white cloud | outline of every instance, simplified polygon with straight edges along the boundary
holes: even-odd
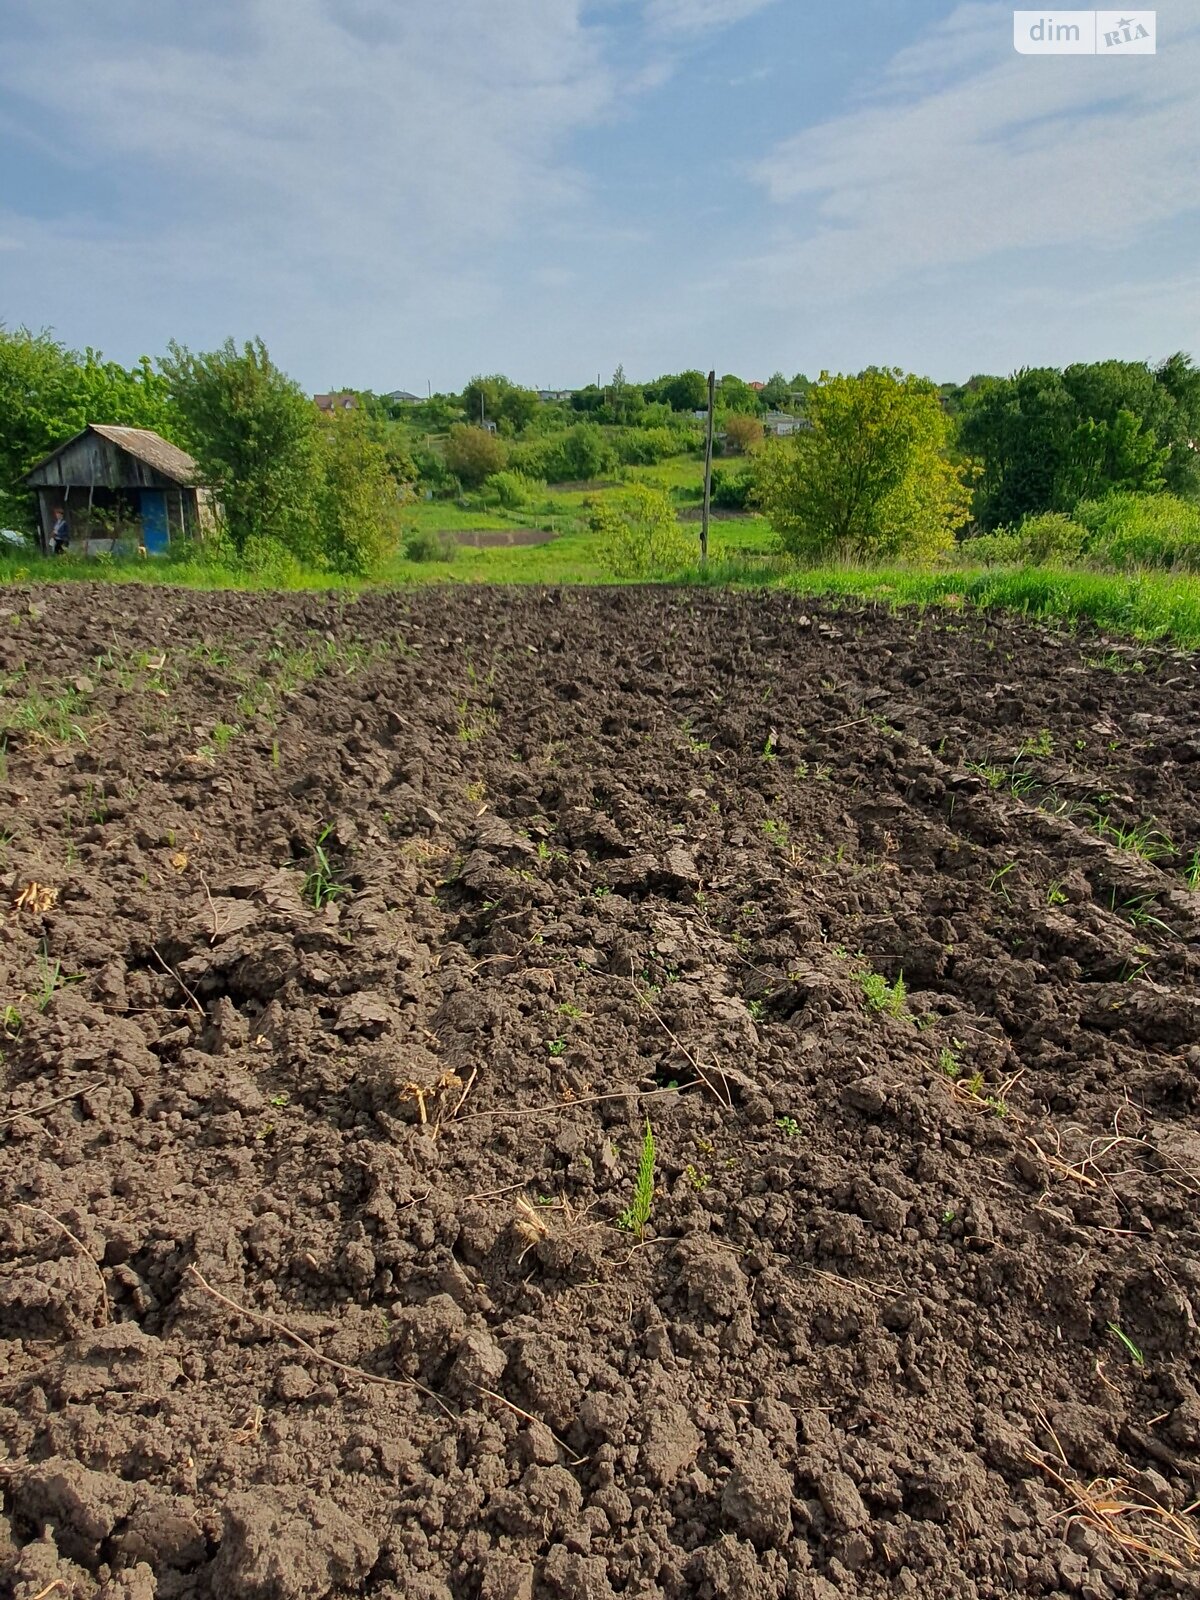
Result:
[[[896,59],[876,99],[780,143],[755,167],[753,175],[776,207],[777,232],[753,265],[766,292],[780,302],[861,294],[920,275],[933,278],[1009,252],[1061,247],[1100,252],[1135,242],[1153,228],[1200,209],[1200,135],[1195,86],[1200,79],[1200,34],[1183,9],[1160,11],[1160,54],[1127,61],[1020,57],[1012,50],[1009,6],[971,3]]]
[[[652,31],[667,34],[697,34],[729,26],[746,18],[772,4],[775,0],[648,0],[646,15],[648,24]]]
[[[39,139],[68,170],[95,177],[96,201],[59,208],[55,223],[11,209],[0,221],[6,241],[3,293],[8,305],[49,301],[48,279],[68,306],[106,283],[147,310],[171,302],[184,313],[192,289],[230,300],[229,323],[244,332],[305,316],[328,327],[352,304],[362,325],[371,310],[391,327],[408,316],[426,322],[468,296],[474,312],[493,295],[480,253],[545,219],[582,211],[588,185],[562,154],[571,136],[609,113],[618,96],[599,30],[584,25],[582,0],[459,0],[452,6],[367,0],[217,0],[202,14],[169,23],[152,0],[128,0],[117,28],[112,13],[85,0],[60,0],[53,8],[16,0],[0,69],[0,87],[33,102]]]

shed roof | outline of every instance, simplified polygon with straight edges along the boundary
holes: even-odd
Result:
[[[166,440],[152,430],[114,425],[88,424],[85,428],[51,452],[26,475],[27,480],[90,432],[100,436],[164,476],[183,486],[198,482],[199,464],[186,452]]]

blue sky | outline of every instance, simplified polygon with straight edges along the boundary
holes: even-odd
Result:
[[[476,371],[502,371],[533,386],[577,385],[622,365],[632,378],[697,365],[753,377],[892,364],[944,378],[1111,355],[1153,359],[1200,343],[1200,6],[1181,0],[1158,6],[1158,55],[1120,59],[1017,56],[1010,7],[985,0],[195,0],[6,0],[0,20],[0,315],[129,362],[174,338],[198,348],[261,334],[277,360],[307,387],[458,388]]]

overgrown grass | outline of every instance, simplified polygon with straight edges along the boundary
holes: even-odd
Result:
[[[1200,577],[1162,572],[1108,574],[1059,568],[962,568],[930,572],[896,566],[880,568],[840,564],[798,570],[773,553],[770,530],[760,518],[713,524],[711,562],[676,575],[675,583],[727,587],[781,587],[812,598],[850,597],[898,606],[999,608],[1037,619],[1085,624],[1147,640],[1169,640],[1185,648],[1200,648]],[[453,562],[411,562],[398,555],[389,560],[378,578],[368,583],[320,573],[288,573],[282,580],[193,561],[90,561],[81,557],[0,556],[0,583],[95,580],[176,584],[199,589],[363,589],[407,586],[425,583],[610,584],[614,581],[602,566],[595,538],[584,528],[574,528],[545,545],[488,549],[460,548]],[[522,520],[510,514],[493,514],[493,525],[511,527]],[[487,524],[489,513],[461,513],[479,527]],[[421,512],[432,522],[437,513]]]

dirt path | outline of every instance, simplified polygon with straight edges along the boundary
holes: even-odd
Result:
[[[1200,675],[1192,658],[1046,632],[977,614],[917,616],[709,592],[453,590],[357,600],[74,587],[0,594],[0,719],[8,725],[0,886],[0,1440],[0,1594],[159,1600],[448,1600],[1079,1596],[1195,1595],[1199,1544],[1186,1508],[1200,1493],[1199,899],[1183,876],[1200,839]],[[617,1225],[631,1206],[648,1120],[655,1145],[654,1196],[642,1231]]]

